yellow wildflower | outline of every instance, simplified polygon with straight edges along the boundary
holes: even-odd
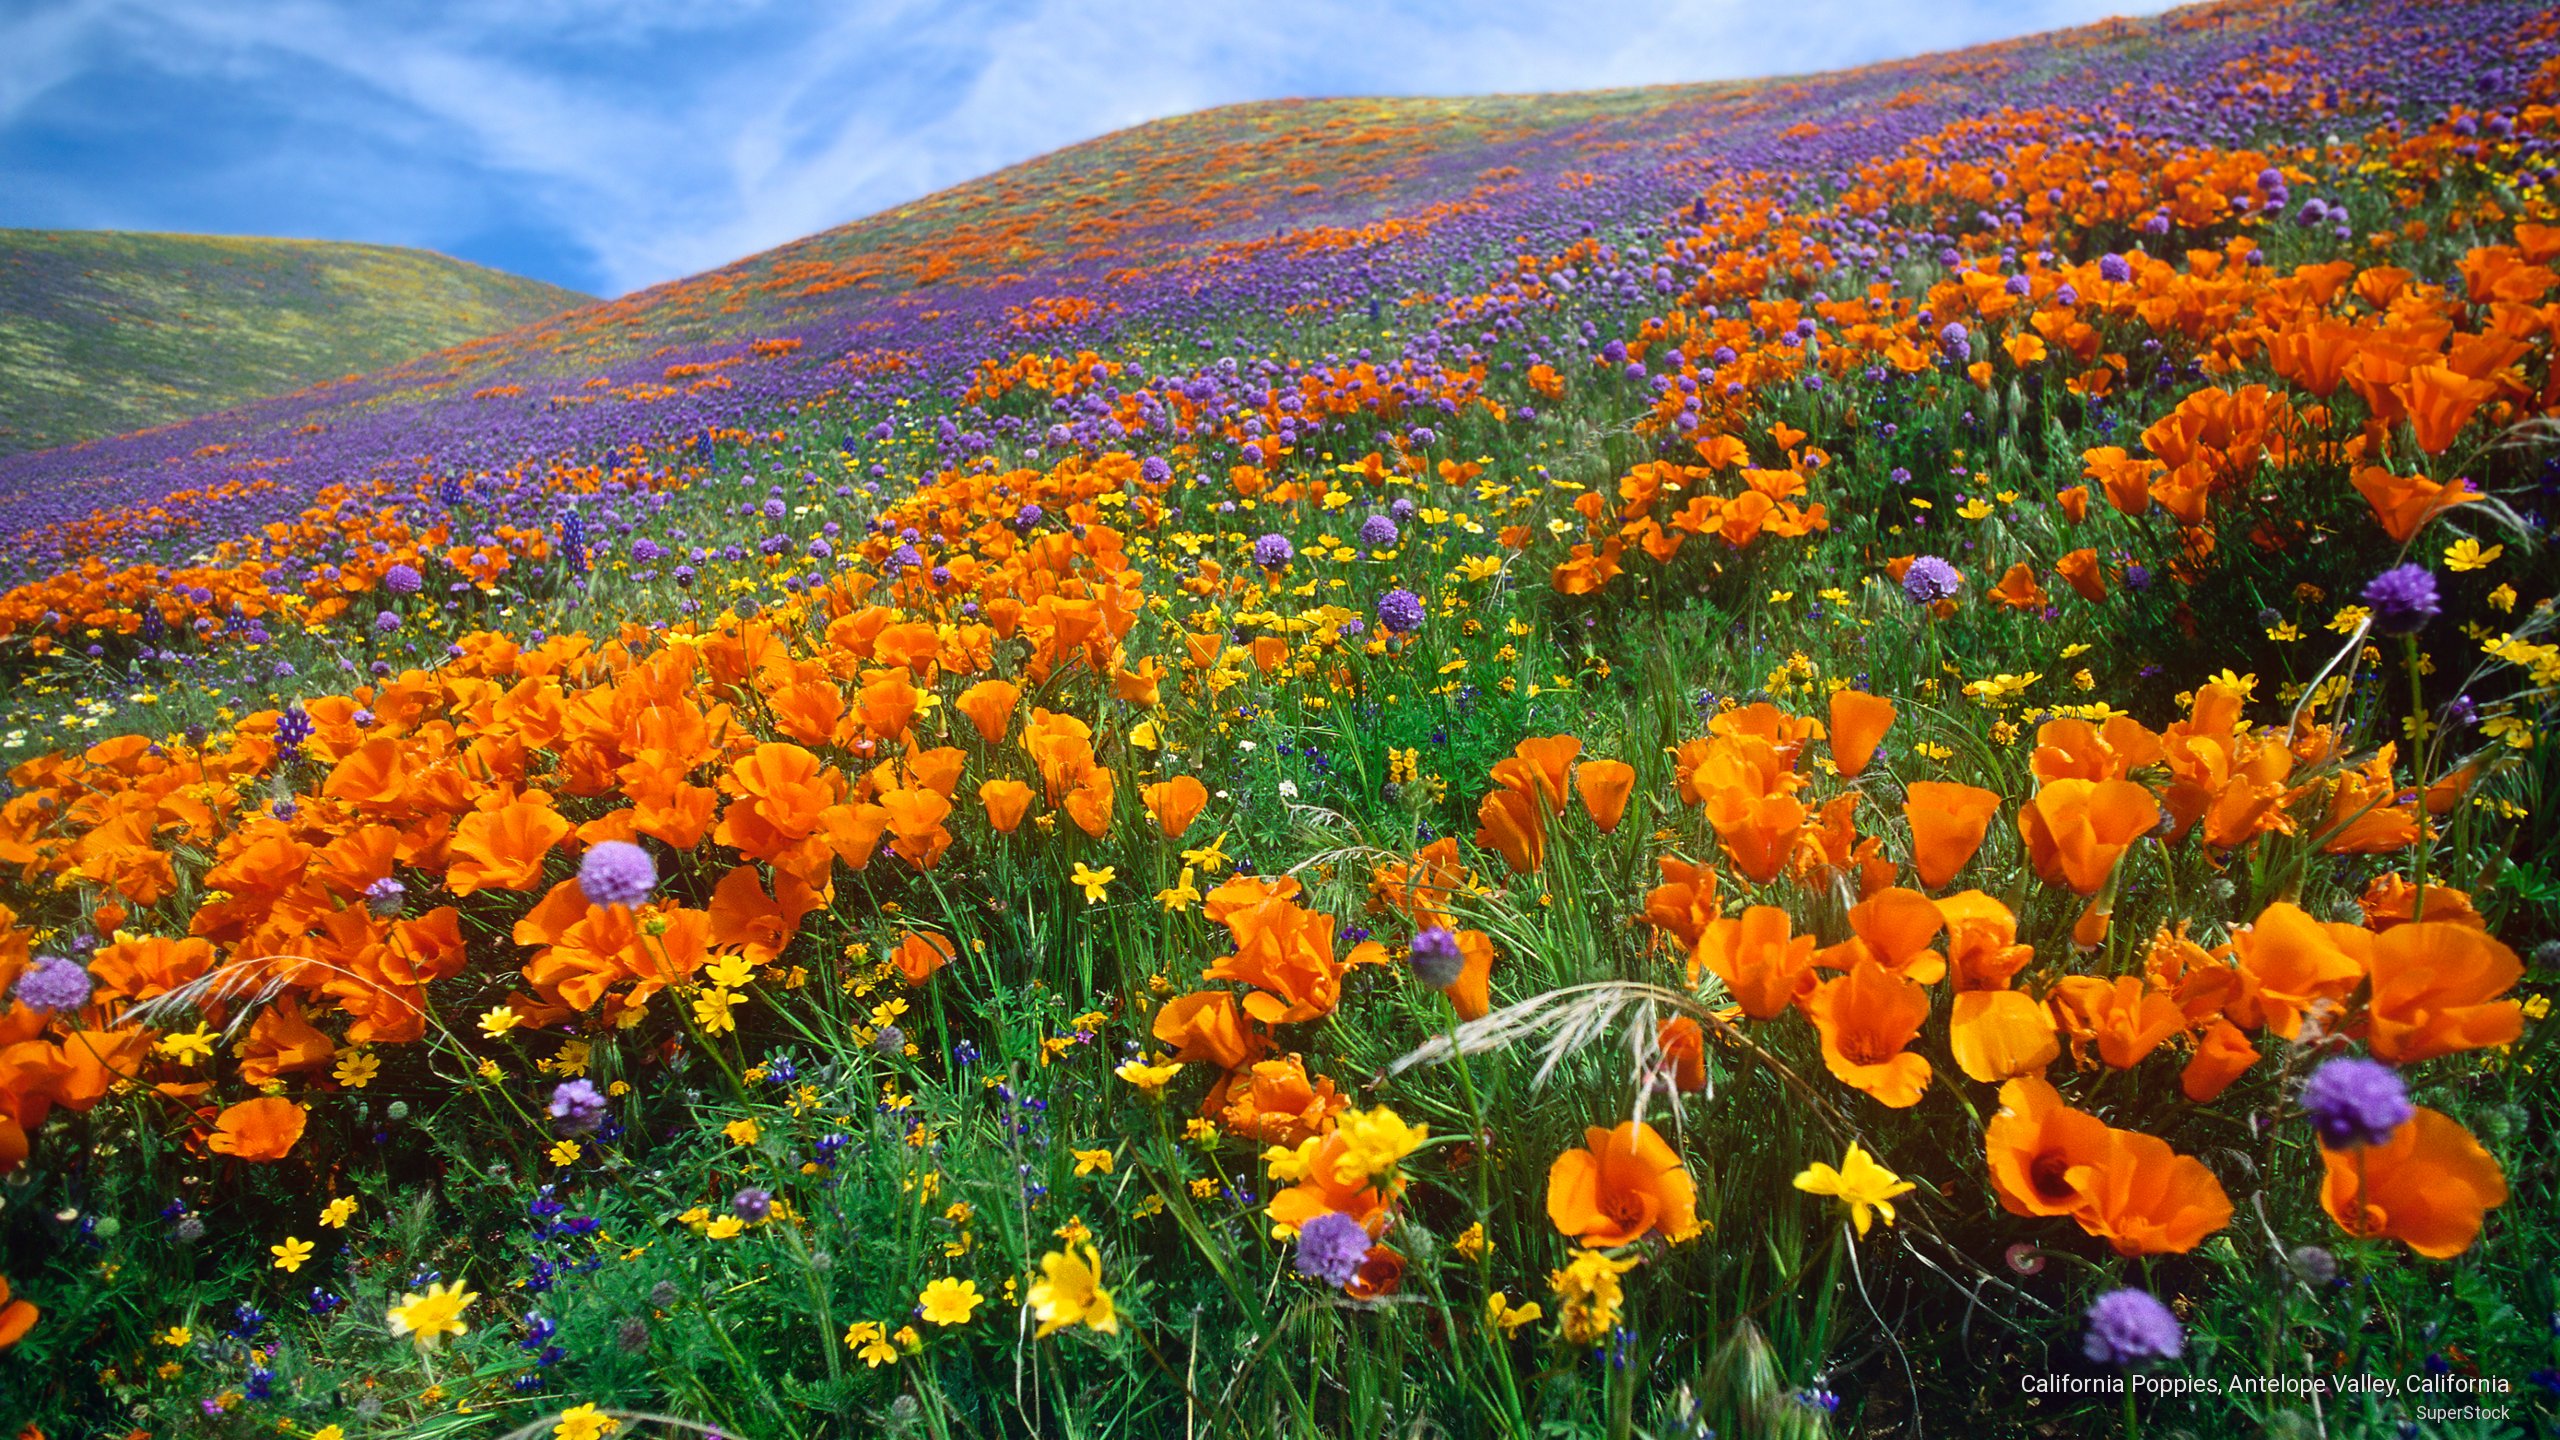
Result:
[[[1917,1188],[1881,1165],[1858,1142],[1852,1141],[1839,1169],[1818,1161],[1793,1178],[1795,1188],[1810,1193],[1834,1197],[1850,1207],[1856,1231],[1863,1238],[1869,1231],[1873,1214],[1880,1214],[1887,1225],[1895,1224],[1894,1198]]]
[[[973,1281],[945,1277],[930,1282],[919,1295],[919,1305],[922,1317],[926,1322],[942,1326],[966,1324],[971,1320],[973,1311],[983,1300]]]

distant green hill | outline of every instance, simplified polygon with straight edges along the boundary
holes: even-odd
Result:
[[[164,234],[0,229],[0,454],[34,450],[157,426],[350,374],[377,370],[453,344],[511,329],[585,303],[592,297],[415,249],[367,244]]]

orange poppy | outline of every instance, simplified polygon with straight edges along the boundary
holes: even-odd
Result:
[[[1799,880],[1814,890],[1827,890],[1836,884],[1850,886],[1860,897],[1870,897],[1893,885],[1900,867],[1884,857],[1881,837],[1858,835],[1855,814],[1863,794],[1852,788],[1823,803],[1816,821],[1801,833],[1793,866]]]
[[[940,969],[956,957],[956,947],[950,938],[936,933],[904,931],[888,958],[910,987],[921,987]]]
[[[1478,805],[1479,828],[1474,837],[1476,845],[1497,851],[1514,874],[1534,874],[1543,867],[1546,845],[1546,817],[1539,801],[1532,794],[1509,788],[1498,788],[1488,793]]]
[[[1470,878],[1458,863],[1457,838],[1445,835],[1420,849],[1410,862],[1391,861],[1380,864],[1371,881],[1371,909],[1403,912],[1417,928],[1451,924],[1444,911],[1454,892]]]
[[[2076,718],[2048,720],[2037,729],[2037,746],[2030,759],[2030,768],[2040,785],[2064,779],[2106,780],[2126,778],[2132,771],[2157,762],[2163,754],[2161,738],[2129,717],[2120,716],[2109,719],[2102,728]]]
[[[2487,1211],[2505,1204],[2509,1192],[2500,1164],[2462,1125],[2437,1110],[2416,1106],[2414,1116],[2383,1145],[2335,1149],[2323,1146],[2325,1173],[2321,1196],[2323,1208],[2350,1235],[2396,1239],[2420,1255],[2441,1259],[2460,1254],[2474,1244]]]
[[[1372,1245],[1356,1270],[1353,1279],[1344,1286],[1344,1293],[1352,1299],[1363,1300],[1395,1295],[1399,1290],[1408,1263],[1399,1253],[1384,1245]]]
[[[2392,873],[2376,877],[2357,900],[2367,927],[2379,933],[2420,918],[2420,890],[2404,875]],[[2473,905],[2468,892],[2429,882],[2423,891],[2423,917],[2430,923],[2456,924],[2484,932],[2488,924]]]
[[[2009,567],[1998,584],[1988,592],[1988,598],[2004,608],[2025,611],[2036,611],[2047,607],[2050,596],[2038,581],[2034,567],[2026,561],[2019,561]]]
[[[2234,931],[2231,944],[2240,978],[2241,993],[2226,1008],[2231,1020],[2248,1029],[2268,1028],[2280,1041],[2296,1040],[2308,1016],[2340,1007],[2366,973],[2361,954],[2372,938],[2356,927],[2322,923],[2289,902],[2274,902],[2261,912],[2254,924]]]
[[[982,782],[978,792],[992,827],[1000,833],[1013,834],[1029,810],[1034,793],[1027,784],[1018,780],[1001,779]]]
[[[1782,908],[1751,905],[1737,918],[1720,918],[1708,924],[1696,944],[1689,966],[1690,983],[1695,984],[1701,966],[1715,974],[1751,1019],[1772,1020],[1813,989],[1814,936],[1790,936],[1791,919]]]
[[[1701,774],[1707,816],[1728,859],[1751,880],[1764,885],[1776,879],[1795,852],[1809,813],[1793,793],[1802,783],[1763,740],[1721,738],[1713,743]]]
[[[1232,1072],[1256,1061],[1270,1049],[1268,1037],[1248,1026],[1233,993],[1222,990],[1195,991],[1169,1000],[1157,1013],[1150,1033],[1172,1049],[1174,1059],[1185,1062],[1209,1062]]]
[[[551,849],[570,834],[573,825],[550,806],[527,799],[472,812],[457,823],[450,848],[453,859],[447,873],[447,885],[457,897],[485,889],[533,890],[540,882],[544,861]]]
[[[2130,781],[2065,779],[2046,783],[2021,810],[2018,823],[2034,871],[2049,884],[2065,884],[2080,894],[2091,895],[2103,887],[2126,849],[2159,822],[2159,805],[2147,789]]]
[[[1709,721],[1710,736],[1727,741],[1760,741],[1768,747],[1765,753],[1742,747],[1733,752],[1764,772],[1791,770],[1809,741],[1823,737],[1823,727],[1811,718],[1793,715],[1767,702],[1760,702],[1719,713]]]
[[[1563,1151],[1551,1165],[1546,1196],[1547,1213],[1560,1232],[1590,1248],[1611,1248],[1660,1232],[1674,1244],[1694,1236],[1701,1228],[1695,1216],[1696,1187],[1677,1153],[1649,1124],[1635,1120],[1607,1130],[1595,1126],[1586,1129],[1585,1147]]]
[[[1959,990],[1952,998],[1949,1039],[1951,1052],[1962,1072],[1979,1083],[1997,1083],[2021,1076],[2038,1075],[2060,1055],[2060,1042],[2050,1009],[2022,991],[2003,989]]]
[[[2218,1179],[2195,1157],[2176,1154],[2168,1143],[2148,1134],[2121,1129],[2111,1131],[2108,1157],[2098,1166],[2088,1204],[2074,1216],[2084,1230],[2108,1240],[2118,1253],[2127,1256],[2190,1252],[2208,1235],[2227,1227],[2234,1209]]]
[[[1647,923],[1678,940],[1684,949],[1693,951],[1709,925],[1719,916],[1717,875],[1709,867],[1666,855],[1655,862],[1665,881],[1648,891],[1644,917]]]
[[[1161,684],[1165,674],[1162,664],[1155,656],[1143,657],[1136,669],[1115,668],[1112,673],[1114,697],[1145,709],[1152,709],[1159,705]]]
[[[1622,761],[1603,759],[1583,762],[1575,771],[1576,791],[1602,834],[1614,833],[1623,815],[1635,778],[1634,767]]]
[[[23,1299],[13,1298],[9,1282],[5,1276],[0,1276],[0,1352],[15,1346],[33,1327],[41,1316],[38,1307]],[[41,1433],[30,1427],[29,1434],[41,1437]]]
[[[901,783],[904,787],[930,790],[947,800],[953,797],[965,768],[965,756],[959,748],[946,746],[927,750],[914,750],[893,769],[902,778]]]
[[[2443,455],[2479,406],[2497,393],[2496,384],[2471,378],[2441,363],[2414,367],[2398,387],[2421,450],[2430,455]]]
[[[1932,1075],[1929,1060],[1907,1049],[1929,1012],[1929,993],[1921,986],[1893,975],[1873,962],[1860,962],[1845,976],[1820,984],[1803,1004],[1820,1034],[1824,1064],[1837,1079],[1867,1093],[1889,1108],[1916,1106]]]
[[[707,917],[708,942],[745,956],[752,964],[770,964],[778,958],[797,934],[801,919],[824,903],[824,896],[814,887],[782,870],[775,873],[772,896],[768,897],[755,865],[747,864],[732,867],[715,886]],[[589,919],[596,911],[584,904],[570,880],[541,909],[564,897]],[[524,927],[520,924],[515,937],[519,943],[528,943]],[[673,928],[657,939],[664,941],[678,932]],[[689,911],[661,917],[675,920]]]
[[[1208,793],[1202,782],[1191,775],[1178,775],[1164,781],[1142,786],[1140,796],[1146,812],[1167,839],[1179,839],[1188,829],[1206,804]]]
[[[1567,802],[1568,770],[1583,744],[1576,736],[1560,735],[1524,739],[1517,744],[1512,755],[1492,766],[1492,778],[1505,788],[1535,794],[1549,814],[1561,813]]]
[[[1089,837],[1100,839],[1108,832],[1114,804],[1115,778],[1112,771],[1097,767],[1090,770],[1062,799],[1061,807],[1070,819]]]
[[[949,800],[932,789],[893,789],[880,796],[879,805],[888,815],[888,829],[893,836],[892,849],[919,869],[932,870],[954,839],[942,822],[952,810]]]
[[[1948,960],[1957,992],[2006,988],[2016,974],[2033,960],[2033,947],[2017,943],[2015,916],[2004,903],[1980,890],[1968,890],[1934,902],[1948,929]]]
[[[301,1138],[307,1123],[307,1113],[297,1104],[285,1098],[269,1096],[241,1102],[219,1112],[207,1148],[250,1162],[270,1162],[284,1158]]]
[[[2174,929],[2164,928],[2155,935],[2144,957],[2144,972],[2153,986],[2169,994],[2190,1026],[2201,1025],[2221,1016],[2243,992],[2242,976],[2224,955],[2217,955],[2185,938],[2183,921]]]
[[[1483,1018],[1490,1010],[1490,973],[1496,953],[1491,937],[1478,930],[1460,929],[1455,932],[1462,956],[1461,974],[1442,992],[1449,998],[1461,1019],[1469,1021]]]
[[[2107,591],[2104,573],[2094,548],[2081,548],[2063,555],[2056,563],[2056,573],[2085,599],[2094,603],[2105,600]]]
[[[1852,906],[1848,915],[1854,938],[1816,952],[1816,962],[1826,968],[1848,970],[1863,962],[1875,962],[1891,974],[1923,984],[1934,984],[1946,975],[1946,958],[1929,947],[1946,924],[1940,908],[1919,892],[1901,887],[1888,887]]]
[[[1348,1105],[1329,1078],[1310,1078],[1299,1056],[1291,1055],[1254,1062],[1228,1092],[1221,1119],[1230,1133],[1256,1142],[1293,1147],[1329,1129],[1334,1116]]]
[[[1348,1163],[1348,1143],[1337,1131],[1301,1142],[1299,1153],[1289,1160],[1289,1173],[1300,1176],[1293,1185],[1273,1195],[1264,1212],[1276,1224],[1295,1232],[1329,1210],[1347,1215],[1360,1222],[1374,1236],[1382,1231],[1390,1218],[1388,1209],[1407,1183],[1399,1175],[1384,1192],[1375,1186],[1356,1163]]]
[[[2126,516],[2139,517],[2150,508],[2152,482],[2165,468],[2159,460],[2132,457],[2124,448],[2110,446],[2083,452],[2084,475],[2099,481],[2111,506]]]
[[[2126,975],[2112,978],[2078,975],[2064,977],[2054,987],[2050,1002],[2073,1043],[2075,1057],[2085,1060],[2085,1043],[2095,1040],[2101,1059],[2110,1067],[2124,1070],[2137,1064],[2171,1036],[2186,1030],[2185,1017],[2168,993],[2146,986],[2142,978]]]
[[[778,873],[788,873],[813,888],[823,888],[832,883],[828,873],[830,853],[856,871],[865,868],[878,849],[889,822],[889,812],[879,804],[861,803],[829,806],[816,815],[817,832],[786,846],[770,858]],[[739,846],[746,858],[767,858],[756,849]],[[740,807],[733,805],[722,823],[736,817]]]
[[[821,869],[826,862],[821,842],[812,840],[826,812],[840,800],[841,776],[824,766],[814,753],[796,744],[767,741],[734,762],[722,785],[735,797],[723,812],[713,836],[748,858],[806,868],[812,850]],[[867,848],[858,861],[868,861]]]
[[[906,735],[920,704],[922,695],[904,670],[864,672],[865,683],[857,694],[857,701],[863,727],[877,738],[892,739]]]
[[[301,1073],[327,1066],[336,1052],[335,1042],[308,1022],[300,1003],[293,995],[282,995],[259,1011],[245,1040],[233,1050],[241,1061],[240,1076],[246,1084],[263,1087],[288,1074]]]
[[[2055,1088],[2040,1078],[2022,1077],[2009,1080],[1999,1092],[2001,1108],[1986,1126],[1987,1168],[1995,1193],[2007,1212],[2024,1216],[2070,1215],[2086,1206],[2097,1187],[2098,1173],[2113,1151],[2109,1127],[2096,1117],[2066,1105]]]
[[[1924,889],[1938,889],[1949,883],[1978,850],[2003,797],[1989,789],[1950,782],[1916,781],[1907,787],[1905,811],[1912,833],[1914,864]]]
[[[2516,998],[2501,999],[2523,975],[2516,952],[2481,931],[2459,924],[2428,921],[2398,925],[2373,940],[2369,964],[2371,982],[2368,1041],[2375,1057],[2401,1066],[2462,1051],[2512,1043],[2522,1034],[2522,1006]]]
[[[1676,1016],[1661,1022],[1657,1032],[1657,1044],[1676,1088],[1684,1092],[1699,1092],[1706,1088],[1704,1033],[1696,1020],[1686,1016]]]
[[[1238,981],[1256,988],[1242,1001],[1245,1011],[1266,1025],[1302,1022],[1330,1014],[1339,1002],[1342,968],[1332,955],[1336,926],[1332,916],[1306,909],[1294,901],[1301,888],[1294,878],[1238,876],[1205,895],[1202,909],[1209,920],[1227,927],[1238,949],[1203,971],[1205,979]]]
[[[2259,1050],[2246,1034],[2228,1020],[2216,1016],[2180,1076],[2181,1091],[2190,1101],[2200,1104],[2212,1102],[2262,1057]]]
[[[2464,479],[2447,486],[2423,476],[2396,475],[2379,466],[2366,466],[2355,474],[2352,483],[2368,502],[2385,531],[2394,541],[2405,545],[2433,517],[2456,506],[2482,499],[2482,494]]]
[[[1896,707],[1890,699],[1844,688],[1832,693],[1829,700],[1830,742],[1834,763],[1843,777],[1856,778],[1867,767],[1887,730],[1896,718]]]

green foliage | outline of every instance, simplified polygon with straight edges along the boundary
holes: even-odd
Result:
[[[588,301],[576,292],[416,250],[350,243],[116,232],[0,230],[0,396],[0,454],[41,449],[159,426],[325,381],[384,369],[439,349],[527,324]]]

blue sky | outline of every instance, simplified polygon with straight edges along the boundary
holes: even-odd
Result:
[[[1803,72],[1946,48],[2165,6],[2154,0],[1585,0],[1518,6],[1450,0],[951,0],[0,0],[0,226],[91,227],[296,236],[417,245],[604,295],[690,274],[1099,133],[1219,103],[1297,95],[1442,94],[1565,89]]]

